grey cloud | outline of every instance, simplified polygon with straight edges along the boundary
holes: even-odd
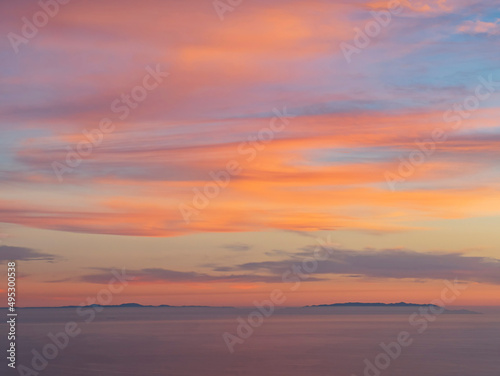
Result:
[[[326,261],[318,261],[318,266],[315,274],[337,274],[361,277],[378,278],[390,278],[401,279],[405,278],[424,279],[453,279],[457,278],[461,280],[500,284],[500,259],[469,256],[459,253],[422,253],[410,250],[400,249],[368,250],[360,251],[336,249],[331,251],[330,256]],[[269,272],[273,274],[280,274],[298,264],[297,255],[302,259],[313,256],[314,246],[302,250],[285,259],[277,261],[252,262],[243,264],[230,268],[224,268],[225,271],[237,271],[244,272],[252,271]]]
[[[0,264],[10,261],[47,261],[51,262],[55,261],[57,257],[54,255],[37,251],[33,249],[28,248],[11,246],[0,246]]]
[[[318,260],[317,269],[306,281],[317,281],[328,280],[330,275],[341,275],[351,278],[378,278],[411,279],[420,282],[427,280],[445,279],[500,284],[500,259],[467,256],[462,253],[425,253],[402,249],[364,250],[360,251],[340,249],[330,249],[328,260]],[[127,271],[128,275],[135,276],[135,281],[141,282],[204,283],[210,282],[231,283],[281,283],[283,273],[292,270],[293,265],[300,267],[303,260],[314,256],[315,246],[311,246],[285,256],[280,253],[274,255],[281,255],[281,260],[244,263],[236,266],[214,266],[212,270],[217,273],[212,274],[180,271],[158,268],[149,268]],[[81,276],[80,279],[87,282],[103,284],[108,282],[114,276],[109,269],[95,268],[96,273]]]
[[[252,247],[249,245],[241,243],[236,243],[234,244],[227,244],[223,246],[224,249],[228,249],[228,250],[240,252],[243,251],[247,251],[251,249]]]

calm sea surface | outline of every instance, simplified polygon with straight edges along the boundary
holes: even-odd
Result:
[[[370,369],[366,375],[412,376],[500,376],[500,315],[493,312],[480,315],[440,315],[420,334],[417,327],[409,324],[409,313],[393,314],[300,314],[296,312],[274,314],[241,343],[236,344],[234,353],[230,353],[223,339],[223,333],[237,334],[237,317],[246,317],[250,311],[225,309],[137,308],[105,308],[90,324],[84,321],[88,316],[80,317],[74,309],[42,309],[20,310],[17,341],[18,363],[31,367],[32,349],[42,352],[44,345],[52,342],[48,335],[61,332],[68,321],[76,322],[81,333],[70,340],[68,345],[38,374],[50,376],[75,375],[99,375],[239,376],[243,375],[254,376],[348,376],[365,374],[366,360],[374,365],[377,357],[383,367],[388,357],[378,355],[384,351],[380,344],[394,342],[402,331],[408,332],[412,341],[384,370]],[[1,375],[18,375],[7,367],[3,360]],[[6,324],[1,324],[2,345],[5,350]]]

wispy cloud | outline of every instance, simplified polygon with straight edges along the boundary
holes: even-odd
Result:
[[[56,261],[58,257],[54,255],[47,253],[41,252],[30,248],[10,246],[2,245],[4,246],[0,246],[0,264],[10,261],[43,261],[52,262]]]
[[[482,20],[470,21],[471,20],[466,21],[458,27],[458,31],[462,33],[471,34],[477,34],[500,35],[500,20],[497,19],[496,21],[492,22],[480,21]]]
[[[233,244],[227,244],[223,246],[222,247],[222,248],[237,252],[247,251],[251,249],[252,247],[251,245],[240,243],[235,243]]]
[[[281,276],[270,275],[248,274],[213,275],[204,273],[177,271],[160,268],[146,268],[138,270],[127,270],[128,274],[135,276],[134,282],[139,283],[203,283],[282,283]],[[90,274],[81,276],[80,280],[91,283],[104,284],[109,282],[110,271],[106,269],[102,270],[107,270],[100,273]],[[315,278],[316,282],[323,279]]]
[[[331,249],[329,258],[325,260],[317,260],[318,266],[313,275],[308,278],[307,282],[325,281],[337,276],[366,279],[410,279],[414,281],[453,279],[500,285],[500,259],[468,256],[461,253],[425,253],[402,249],[365,250],[360,251],[341,249]],[[213,273],[202,273],[191,271],[179,271],[161,268],[148,268],[127,271],[135,277],[135,283],[178,283],[185,284],[208,283],[283,283],[282,277],[284,273],[296,267],[301,265],[302,261],[314,257],[315,246],[310,246],[296,252],[289,253],[280,260],[250,262],[232,266],[212,266]],[[109,280],[109,270],[104,268],[94,268],[97,272],[74,278],[91,283],[106,284]],[[283,256],[285,252],[274,253],[273,256]]]
[[[500,259],[467,256],[460,253],[425,253],[402,249],[369,250],[363,251],[337,249],[331,252],[330,258],[324,261],[318,261],[319,265],[315,273],[317,275],[343,275],[370,278],[417,279],[455,279],[496,284],[500,284]],[[266,272],[278,275],[289,269],[302,259],[313,256],[314,246],[293,254],[293,256],[276,261],[266,261],[246,263],[232,267],[219,267],[214,270]]]
[[[108,0],[105,5],[76,3],[66,8],[18,56],[3,50],[0,111],[3,115],[0,157],[2,179],[0,221],[29,227],[81,233],[141,236],[175,236],[206,232],[237,232],[283,230],[305,234],[320,230],[342,229],[382,234],[421,229],[429,219],[467,218],[495,214],[500,195],[495,170],[499,147],[498,137],[478,137],[479,131],[498,132],[499,109],[495,102],[486,103],[464,122],[463,132],[439,145],[432,160],[410,177],[405,192],[387,192],[384,172],[397,165],[402,152],[415,150],[415,140],[422,140],[446,125],[442,112],[466,98],[477,74],[490,72],[493,60],[490,35],[498,33],[498,21],[483,21],[498,8],[495,1],[452,0],[401,0],[404,10],[365,52],[357,67],[346,67],[341,51],[331,47],[353,38],[353,28],[373,20],[373,11],[387,9],[388,0],[337,1],[295,0],[291,8],[284,0],[250,2],[221,23],[210,1],[194,0],[189,2],[148,0],[138,5],[131,1]],[[150,61],[159,62],[172,73],[168,83],[134,110],[71,176],[66,174],[64,184],[58,183],[50,164],[67,158],[67,146],[76,144],[110,112],[111,101],[134,86]],[[187,227],[178,211],[178,203],[192,201],[194,188],[200,190],[211,181],[210,173],[223,169],[229,161],[241,157],[237,147],[246,141],[243,162],[253,153],[249,140],[262,126],[269,123],[271,108],[285,106],[295,115],[293,125],[274,138],[215,201]],[[23,0],[2,8],[7,19],[0,27],[4,34],[18,29],[21,18],[37,9],[36,4]],[[446,185],[452,178],[461,191]],[[86,192],[74,200],[76,187]],[[473,33],[479,37],[470,39],[462,33]],[[479,21],[470,21],[470,14],[477,14]],[[48,191],[60,205],[52,205]]]

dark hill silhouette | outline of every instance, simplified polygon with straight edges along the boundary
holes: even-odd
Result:
[[[320,308],[355,307],[374,307],[397,308],[412,308],[425,307],[442,308],[438,306],[433,304],[422,304],[401,302],[397,303],[380,303],[376,302],[374,303],[352,302],[345,303],[338,303],[315,305],[308,305],[301,308]],[[443,313],[466,314],[481,314],[477,312],[462,309],[456,310],[445,309]]]

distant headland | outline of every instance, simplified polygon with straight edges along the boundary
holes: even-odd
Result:
[[[400,312],[399,308],[415,308],[424,307],[436,309],[441,309],[443,308],[433,304],[421,304],[400,302],[398,303],[382,303],[376,302],[372,303],[354,302],[348,302],[346,303],[335,303],[329,304],[311,305],[300,307],[282,307],[279,311],[284,313],[296,310],[299,312],[309,313],[315,309],[334,308],[372,308],[377,309],[382,308],[393,309],[394,312]],[[67,309],[90,308],[133,308],[146,308],[197,309],[248,309],[228,306],[208,306],[192,305],[176,306],[163,304],[161,305],[144,305],[136,303],[126,303],[118,305],[105,305],[95,304],[83,306],[79,305],[73,305],[53,307],[18,307],[15,309]],[[479,314],[481,313],[462,309],[454,310],[446,309],[441,313],[454,314]],[[341,313],[345,310],[338,310],[337,313]],[[351,313],[356,313],[356,311],[348,311]],[[0,309],[7,309],[4,307],[0,307]]]
[[[190,305],[184,306],[160,305],[144,305],[136,303],[125,303],[118,305],[105,305],[95,304],[82,306],[80,305],[74,305],[51,307],[16,307],[16,309],[65,309],[88,308],[100,307],[103,308],[208,308],[232,308],[234,307],[222,306],[204,306]],[[0,309],[5,309],[5,307],[0,307]]]
[[[305,306],[301,308],[320,308],[355,307],[361,307],[359,308],[368,307],[395,308],[409,308],[430,307],[438,309],[444,308],[433,304],[422,304],[401,302],[397,303],[381,303],[377,302],[373,303],[353,302],[348,302],[346,303],[335,303],[331,304],[311,305]],[[462,314],[481,314],[477,312],[462,309],[456,310],[445,309],[443,313]]]

